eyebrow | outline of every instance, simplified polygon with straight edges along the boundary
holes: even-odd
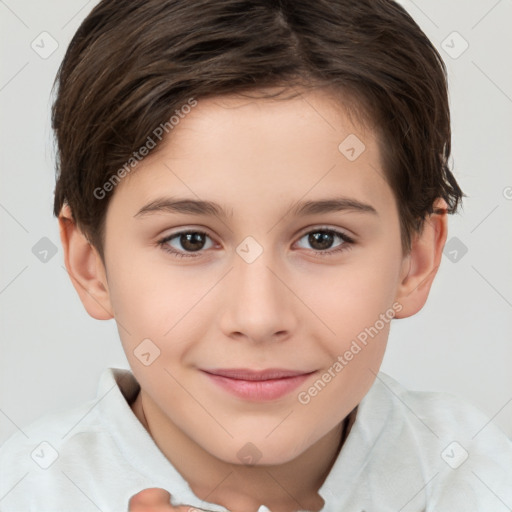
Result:
[[[133,217],[143,217],[151,214],[160,213],[178,213],[198,215],[211,215],[220,218],[232,218],[233,214],[232,210],[228,213],[222,206],[214,202],[210,201],[182,198],[163,197],[153,200],[142,207]],[[303,216],[344,211],[351,211],[378,215],[376,209],[371,205],[352,198],[339,197],[325,199],[312,201],[312,200],[299,202],[294,207],[289,210],[291,214],[297,216]]]

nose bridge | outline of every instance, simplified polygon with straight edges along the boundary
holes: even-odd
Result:
[[[276,253],[271,247],[265,247],[253,237],[248,236],[237,246],[231,278],[230,295],[226,302],[228,309],[225,313],[223,327],[228,335],[237,332],[242,334],[254,340],[262,340],[269,339],[277,333],[290,332],[294,325],[293,305],[291,300],[290,293],[279,277],[279,270],[282,266]],[[268,242],[271,237],[265,238]]]

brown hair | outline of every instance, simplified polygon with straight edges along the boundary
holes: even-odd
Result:
[[[55,80],[58,90],[52,110],[52,123],[58,147],[54,215],[58,216],[64,202],[69,204],[74,220],[103,258],[105,217],[110,196],[98,198],[97,190],[114,177],[138,149],[145,145],[156,127],[167,125],[172,114],[193,99],[253,91],[262,93],[264,88],[280,86],[289,92],[296,86],[328,89],[361,122],[375,127],[380,139],[385,176],[395,195],[399,212],[404,252],[410,250],[412,232],[420,230],[436,199],[443,198],[448,206],[447,213],[455,213],[463,194],[447,164],[451,149],[451,135],[446,68],[437,50],[407,12],[392,0],[110,0],[102,0],[83,21],[70,43]],[[152,154],[162,145],[156,144]]]

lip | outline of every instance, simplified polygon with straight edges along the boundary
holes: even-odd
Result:
[[[258,401],[268,401],[275,400],[284,396],[292,391],[305,381],[305,380],[316,371],[307,372],[294,370],[280,369],[254,370],[242,368],[238,369],[221,369],[201,370],[211,381],[223,389],[245,400]]]

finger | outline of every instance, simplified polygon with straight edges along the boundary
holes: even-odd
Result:
[[[159,488],[147,488],[132,496],[129,501],[129,508],[128,512],[208,512],[188,505],[172,506],[170,502],[171,494],[166,490]]]
[[[129,503],[129,512],[165,512],[175,510],[170,503],[170,493],[164,489],[158,488],[149,488],[141,491],[130,498]]]

